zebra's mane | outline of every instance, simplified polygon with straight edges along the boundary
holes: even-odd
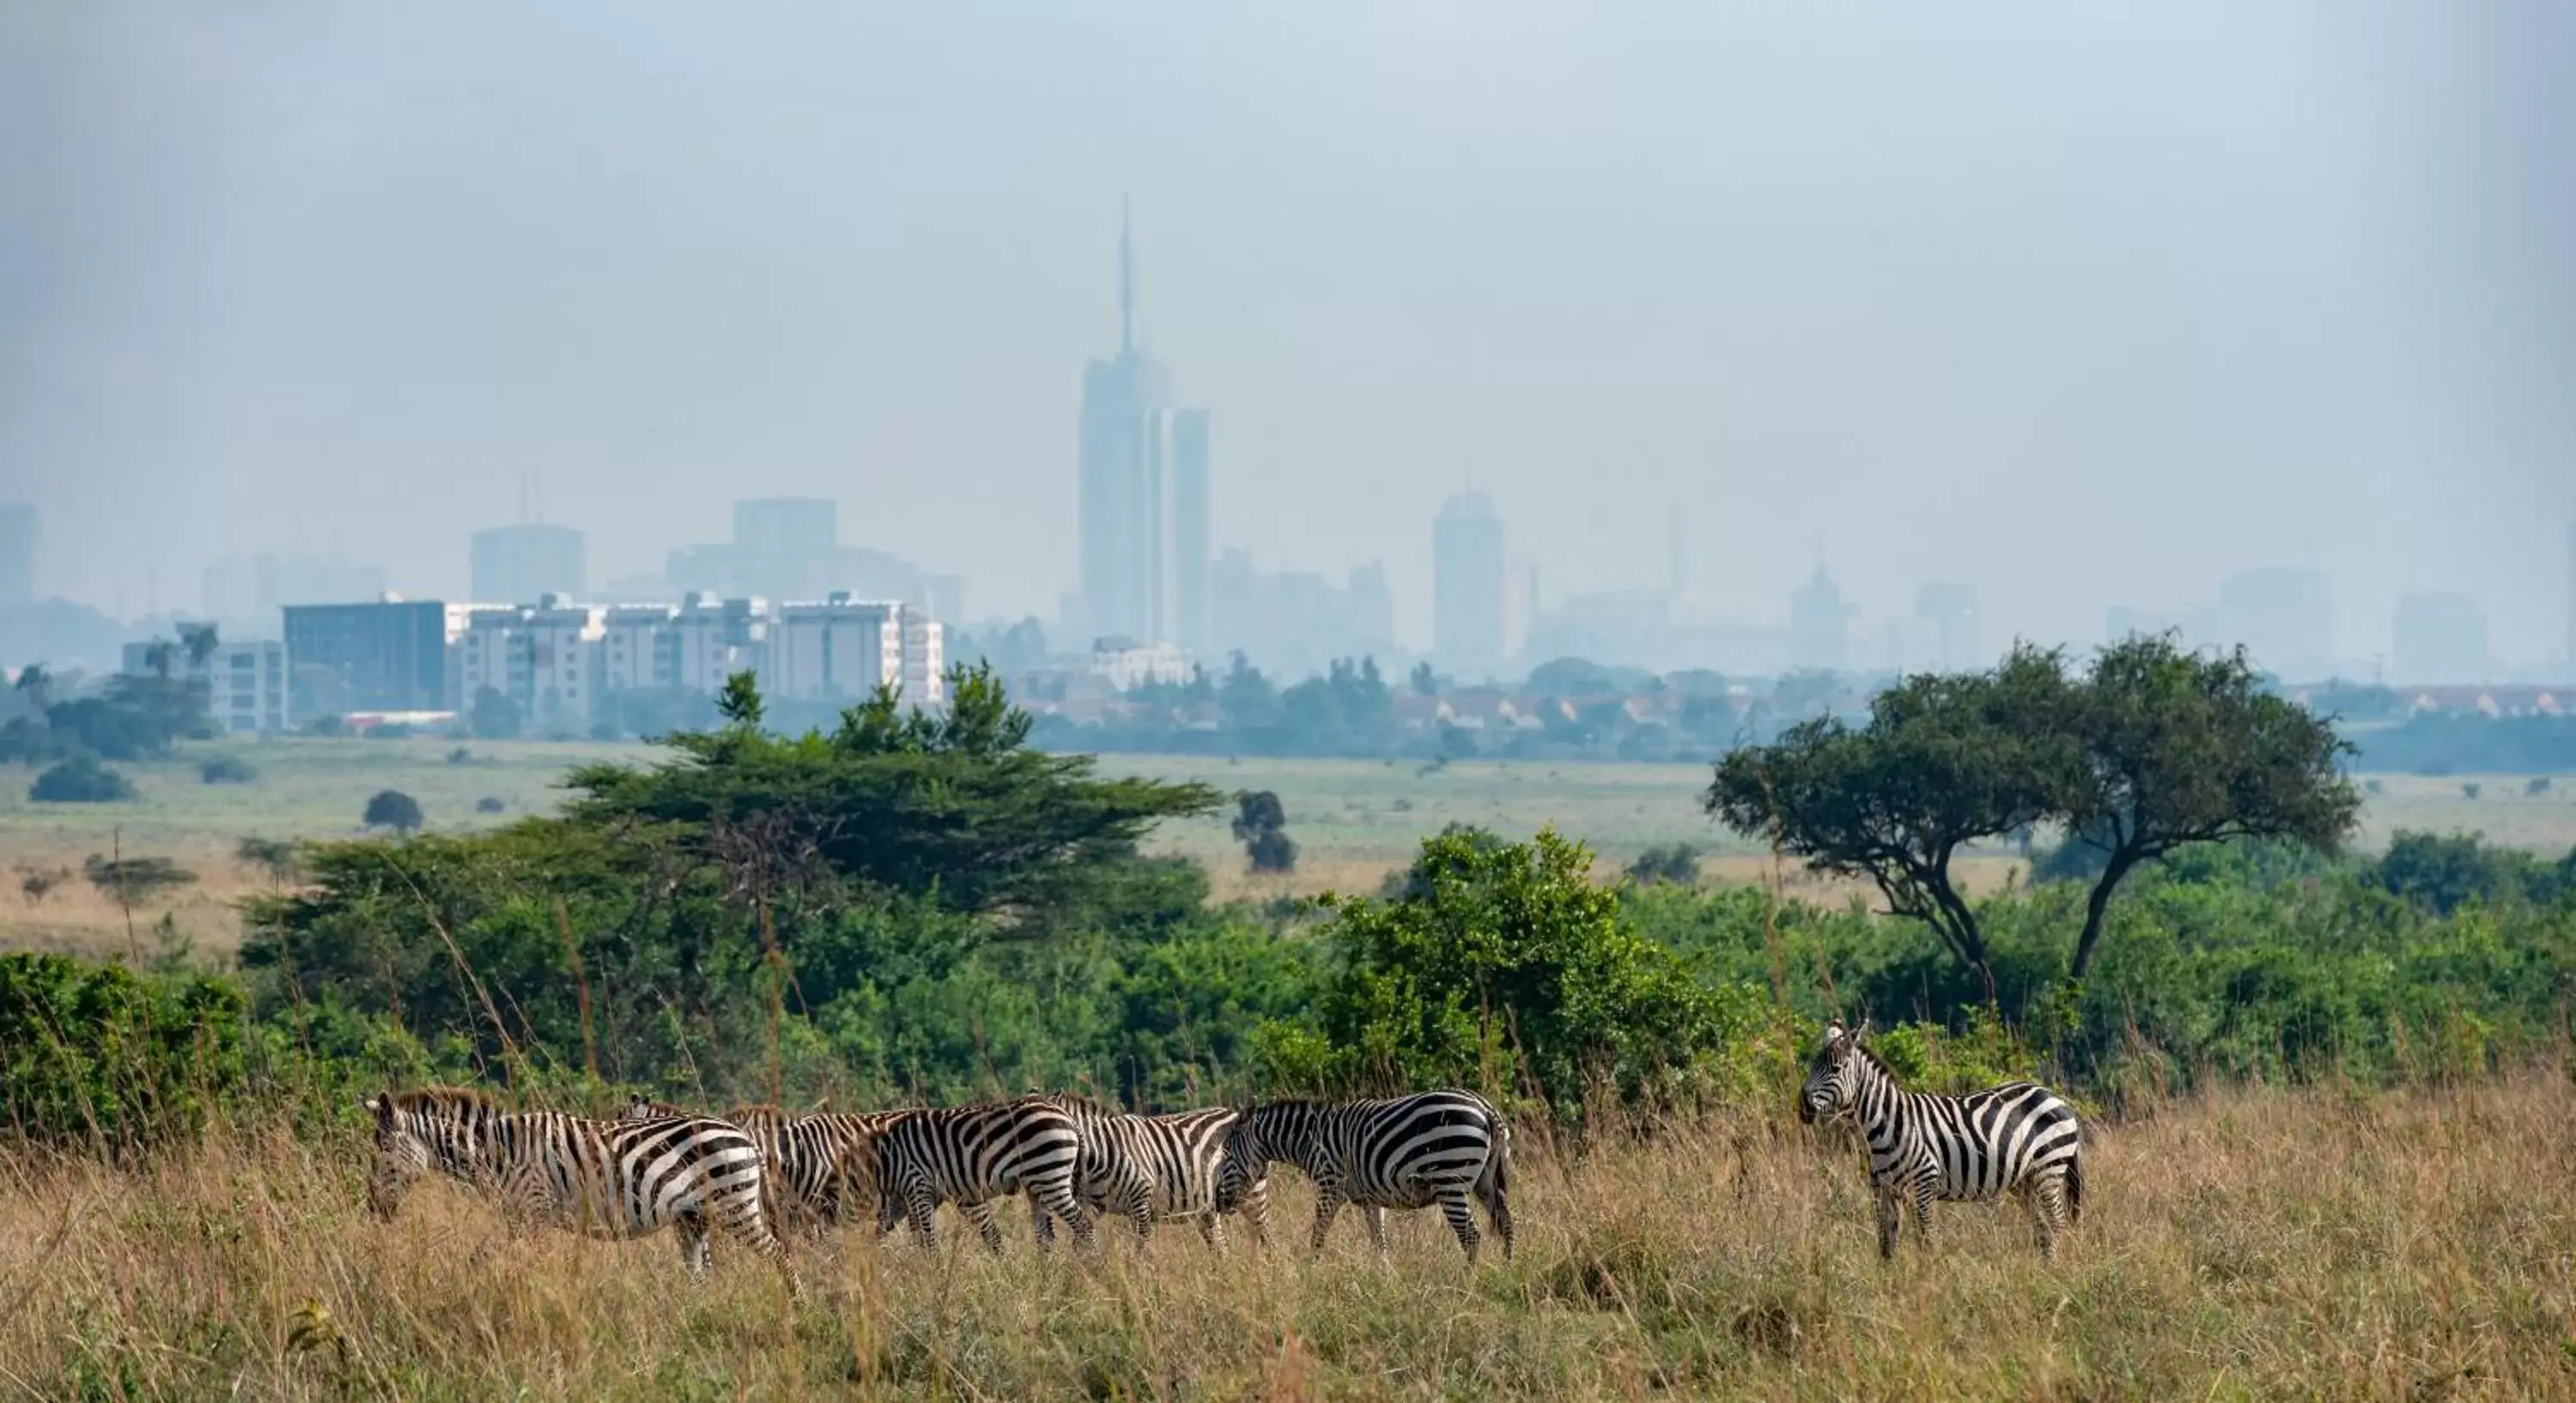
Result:
[[[1105,1116],[1123,1114],[1119,1107],[1106,1104],[1090,1096],[1072,1092],[1051,1092],[1038,1094],[1067,1108],[1082,1110]]]
[[[426,1087],[390,1093],[387,1099],[394,1111],[439,1115],[465,1111],[501,1112],[503,1108],[495,1098],[480,1089],[464,1087]]]

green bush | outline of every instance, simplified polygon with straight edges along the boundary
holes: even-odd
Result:
[[[234,756],[218,756],[207,759],[200,766],[201,782],[207,784],[246,784],[257,780],[257,770],[245,760]]]
[[[30,799],[37,802],[78,803],[127,802],[136,798],[136,790],[123,775],[88,756],[80,756],[54,765],[40,774],[29,791]]]
[[[244,1086],[244,998],[232,982],[205,976],[143,976],[117,966],[48,954],[0,955],[0,1125],[28,1140],[123,1155],[197,1130],[210,1110]]]

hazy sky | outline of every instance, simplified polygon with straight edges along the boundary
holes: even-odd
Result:
[[[594,579],[654,568],[670,544],[723,537],[731,498],[785,492],[839,497],[845,538],[968,576],[972,612],[1051,612],[1074,575],[1074,427],[1083,358],[1113,344],[1117,202],[1135,200],[1144,325],[1186,399],[1214,411],[1218,539],[1272,565],[1339,571],[1383,556],[1408,639],[1428,634],[1430,514],[1471,473],[1553,595],[1661,581],[1669,508],[1686,507],[1702,591],[1746,621],[1777,621],[1817,548],[1870,614],[1903,610],[1926,577],[1980,585],[1990,632],[2095,641],[2108,603],[2180,609],[2234,567],[2318,559],[2338,581],[2346,653],[2384,653],[2389,597],[2431,587],[2477,594],[2509,659],[2560,650],[2576,471],[2576,5],[2399,3],[1909,6],[1463,4],[770,6],[246,3],[218,6],[0,0],[0,493],[41,504],[41,587],[108,607],[192,607],[208,560],[263,550],[382,560],[397,588],[462,591],[468,529],[515,519],[523,476],[542,473],[544,516],[588,531]]]

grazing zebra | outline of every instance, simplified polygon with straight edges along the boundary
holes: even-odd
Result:
[[[1051,1098],[1071,1116],[1082,1140],[1073,1190],[1092,1213],[1117,1212],[1131,1219],[1140,1238],[1149,1236],[1158,1217],[1191,1219],[1210,1246],[1224,1248],[1221,1214],[1240,1211],[1251,1224],[1256,1241],[1266,1241],[1266,1180],[1227,1170],[1224,1144],[1240,1113],[1223,1107],[1152,1116],[1118,1113],[1071,1095]],[[1041,1250],[1052,1244],[1052,1216],[1033,1201],[1031,1214]]]
[[[940,1201],[954,1201],[989,1249],[999,1254],[1003,1238],[989,1201],[1025,1192],[1036,1211],[1065,1219],[1081,1248],[1095,1247],[1092,1220],[1079,1204],[1073,1187],[1082,1138],[1071,1115],[1050,1098],[1032,1094],[1007,1103],[960,1107],[915,1109],[883,1113],[873,1137],[879,1236],[907,1216],[917,1241],[926,1249],[936,1249],[934,1214]]]
[[[794,1222],[809,1236],[819,1237],[826,1225],[854,1216],[867,1206],[851,1202],[853,1190],[874,1185],[872,1136],[894,1112],[794,1114],[766,1104],[734,1107],[720,1117],[746,1132],[764,1152],[781,1223]],[[638,1094],[632,1097],[622,1117],[638,1120],[686,1113]]]
[[[1280,1160],[1295,1164],[1315,1182],[1318,1194],[1311,1246],[1319,1252],[1343,1203],[1360,1206],[1374,1245],[1385,1253],[1384,1208],[1418,1209],[1437,1202],[1471,1262],[1478,1253],[1479,1238],[1469,1198],[1481,1199],[1508,1261],[1514,1244],[1508,1201],[1509,1130],[1491,1104],[1471,1092],[1451,1090],[1340,1104],[1293,1099],[1255,1105],[1243,1113],[1228,1141],[1227,1156],[1253,1174]]]
[[[2042,1258],[2053,1258],[2058,1234],[2080,1219],[2083,1186],[2078,1118],[2065,1101],[2039,1085],[2016,1081],[1960,1097],[1904,1091],[1897,1087],[1887,1067],[1863,1045],[1867,1022],[1847,1032],[1838,1021],[1829,1025],[1800,1097],[1799,1114],[1808,1123],[1853,1111],[1868,1145],[1871,1184],[1876,1192],[1879,1247],[1883,1257],[1894,1257],[1905,1198],[1911,1198],[1922,1241],[1931,1242],[1930,1210],[1933,1200],[1986,1201],[2012,1190],[2023,1195],[2031,1208]]]
[[[803,1300],[801,1284],[770,1224],[762,1150],[747,1133],[720,1119],[684,1116],[639,1120],[594,1120],[557,1112],[508,1112],[479,1091],[430,1088],[372,1096],[365,1104],[374,1118],[375,1155],[368,1188],[369,1206],[380,1219],[392,1219],[412,1185],[432,1168],[462,1181],[500,1192],[505,1215],[515,1227],[540,1218],[586,1234],[626,1239],[676,1227],[683,1261],[695,1278],[706,1275],[710,1223],[781,1269],[794,1299]]]

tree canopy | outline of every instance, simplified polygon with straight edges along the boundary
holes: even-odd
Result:
[[[2070,864],[2094,881],[2069,972],[2080,980],[2088,969],[2112,894],[2133,868],[2188,844],[2274,836],[2330,849],[2351,829],[2359,799],[2336,765],[2347,750],[2326,719],[2263,689],[2244,656],[2189,653],[2168,637],[2135,637],[2101,651],[2082,675],[2069,674],[2062,651],[2018,647],[1992,672],[1912,677],[1876,698],[1863,727],[1824,716],[1793,726],[1774,744],[1737,750],[1719,762],[1704,803],[1714,817],[1828,872],[1872,880],[1893,913],[1920,920],[1992,991],[1992,964],[1976,912],[1951,876],[1952,859],[1969,843],[2053,823],[2099,855],[2099,866]]]

